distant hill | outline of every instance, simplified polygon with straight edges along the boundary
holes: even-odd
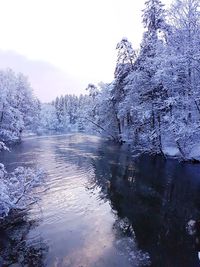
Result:
[[[73,77],[51,64],[47,62],[31,60],[22,55],[16,53],[12,51],[4,51],[0,50],[0,69],[9,68],[13,69],[16,72],[21,72],[28,77],[32,87],[34,90],[35,94],[41,101],[46,102],[53,100],[58,95],[71,93],[72,94],[77,94],[84,93],[84,89],[87,84],[83,82],[82,83]]]

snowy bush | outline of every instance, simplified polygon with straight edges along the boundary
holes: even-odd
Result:
[[[5,144],[5,143],[0,141],[0,151],[4,151],[2,150],[7,151],[11,151],[9,149]]]
[[[40,185],[43,181],[44,176],[44,172],[40,170],[34,170],[30,168],[19,167],[15,169],[12,173],[7,173],[3,164],[0,163],[0,219],[4,218],[8,215],[11,210],[18,210],[25,209],[31,204],[37,202],[37,197],[32,194],[31,193],[34,187]]]

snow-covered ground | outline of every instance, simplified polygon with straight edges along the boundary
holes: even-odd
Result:
[[[196,145],[191,148],[190,152],[186,154],[186,156],[185,160],[192,161],[200,161],[200,145]],[[177,147],[173,146],[168,146],[164,147],[163,151],[164,153],[167,157],[178,158],[182,159],[181,154]]]
[[[190,153],[189,154],[189,159],[194,160],[196,160],[200,161],[200,144],[197,144],[199,145],[194,146]]]
[[[166,146],[168,147],[164,147],[163,151],[166,156],[173,157],[180,157],[180,153],[178,149],[178,148],[171,146]]]

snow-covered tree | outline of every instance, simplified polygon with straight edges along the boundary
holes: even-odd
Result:
[[[160,30],[165,27],[165,15],[164,4],[159,0],[149,0],[145,2],[145,8],[143,11],[143,23],[145,28],[147,28],[148,32],[151,33],[155,31]]]
[[[115,72],[115,78],[121,79],[120,78],[120,77],[122,78],[125,74],[126,76],[128,71],[134,70],[133,69],[134,62],[136,58],[136,53],[132,47],[132,45],[128,40],[128,39],[124,37],[117,45],[116,47],[117,51],[117,60]]]
[[[37,107],[37,101],[33,94],[30,86],[28,82],[26,77],[21,74],[17,75],[11,70],[4,71],[0,71],[0,88],[1,92],[0,99],[0,140],[5,141],[14,141],[19,140],[24,129],[30,126],[33,121],[35,116],[37,116],[36,105]]]
[[[56,110],[54,106],[50,104],[42,104],[40,114],[40,122],[39,126],[37,130],[37,132],[41,133],[56,132],[58,129],[59,125],[58,120],[56,114]]]
[[[69,128],[84,131],[96,131],[111,137],[118,141],[130,141],[138,150],[164,154],[168,146],[176,147],[183,159],[190,158],[193,149],[200,139],[199,129],[200,125],[200,43],[199,39],[200,33],[200,7],[199,0],[175,0],[169,10],[165,10],[164,6],[160,0],[147,0],[142,15],[143,24],[145,29],[139,50],[136,52],[127,38],[123,38],[117,45],[117,58],[113,81],[109,84],[103,84],[96,86],[90,83],[87,88],[88,94],[79,96],[69,95],[57,97],[45,111],[43,105],[43,126],[49,128],[51,124],[58,131],[65,131]],[[22,78],[14,78],[11,73],[6,73],[10,77],[9,82],[2,85],[2,97],[0,96],[1,113],[0,118],[0,133],[9,134],[15,129],[14,133],[18,136],[29,120],[28,117],[23,117],[24,113],[30,114],[28,106],[23,103],[20,108],[16,108],[14,97],[19,95],[19,99],[23,99],[23,89],[28,87]],[[22,93],[16,94],[13,89],[17,83]],[[3,77],[0,83],[5,82]],[[25,90],[27,96],[30,94]]]

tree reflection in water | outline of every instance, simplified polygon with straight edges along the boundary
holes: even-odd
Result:
[[[38,237],[33,240],[27,239],[27,236],[31,229],[35,228],[39,222],[31,220],[28,220],[26,212],[18,214],[12,214],[3,222],[1,222],[0,231],[0,266],[10,266],[14,265],[18,267],[23,266],[29,266],[40,267],[44,266],[45,258],[45,254],[47,253],[48,249],[47,245],[44,243],[40,237]]]
[[[99,148],[99,156],[93,162],[95,171],[94,182],[100,186],[102,198],[109,199],[113,210],[116,214],[118,218],[114,227],[119,226],[125,236],[134,236],[140,249],[147,251],[150,255],[152,266],[188,266],[198,266],[197,254],[194,247],[194,241],[188,234],[186,230],[186,224],[191,218],[195,219],[200,218],[200,166],[183,163],[173,160],[164,160],[159,157],[155,157],[143,156],[135,161],[125,147],[109,146],[105,145]]]
[[[32,142],[24,142],[15,153],[4,159],[5,163],[16,161],[17,165],[22,160],[26,163],[39,160],[50,173],[48,184],[52,187],[48,194],[44,194],[42,205],[44,213],[43,221],[38,223],[43,238],[30,238],[29,232],[36,233],[32,229],[38,224],[27,219],[5,230],[1,230],[0,237],[1,254],[0,262],[4,254],[4,259],[8,261],[5,266],[16,262],[30,266],[41,266],[45,261],[47,247],[43,241],[53,240],[57,237],[55,244],[49,243],[49,252],[47,256],[50,262],[48,266],[52,266],[55,257],[61,262],[65,259],[76,263],[66,266],[108,266],[109,259],[113,256],[115,266],[121,266],[118,260],[123,257],[114,254],[116,250],[114,245],[121,254],[132,257],[130,266],[143,266],[148,265],[146,251],[150,256],[151,266],[155,267],[160,266],[178,267],[198,266],[197,254],[194,247],[194,240],[186,233],[186,224],[191,219],[200,219],[200,166],[180,163],[175,160],[163,160],[158,157],[144,156],[138,159],[133,159],[127,145],[120,146],[102,141],[97,141],[96,137],[77,135],[72,135],[65,137],[54,137],[38,139]],[[74,233],[69,231],[75,223]],[[109,245],[109,249],[104,248],[104,242]],[[72,192],[73,197],[69,199]],[[49,224],[44,221],[49,220]]]

